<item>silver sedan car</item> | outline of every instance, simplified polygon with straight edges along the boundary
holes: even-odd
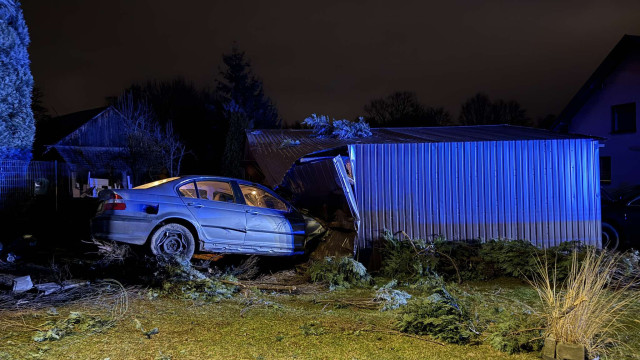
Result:
[[[196,249],[205,252],[226,254],[293,255],[304,253],[308,240],[323,232],[322,226],[312,218],[305,216],[268,188],[242,180],[211,176],[184,176],[160,180],[130,189],[117,189],[103,190],[98,194],[101,201],[98,211],[91,224],[92,234],[95,238],[139,245],[147,244],[156,256],[191,258]]]

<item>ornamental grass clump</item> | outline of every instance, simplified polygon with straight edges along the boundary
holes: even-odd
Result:
[[[578,252],[573,253],[573,261],[566,279],[562,284],[558,284],[555,271],[549,271],[549,264],[546,258],[538,261],[537,271],[530,282],[537,292],[542,302],[543,314],[546,324],[545,336],[553,338],[560,343],[584,345],[591,358],[597,356],[606,357],[621,349],[624,344],[621,335],[629,323],[624,322],[631,314],[632,306],[640,301],[640,293],[629,289],[629,283],[621,284],[613,277],[620,256],[591,248],[584,251],[582,260],[578,262]]]

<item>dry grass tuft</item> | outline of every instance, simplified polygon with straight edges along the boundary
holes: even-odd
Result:
[[[547,323],[546,335],[554,338],[559,342],[584,345],[588,352],[593,356],[597,355],[604,356],[610,355],[624,343],[620,335],[628,325],[624,320],[629,315],[633,305],[640,301],[640,293],[629,289],[630,283],[621,284],[616,281],[614,276],[620,255],[594,249],[587,249],[582,262],[578,261],[578,255],[574,251],[569,276],[562,284],[557,284],[555,268],[551,271],[546,260],[538,260],[537,272],[530,283],[536,290],[543,304],[543,314]]]
[[[113,241],[104,241],[93,238],[91,240],[82,242],[89,244],[95,245],[97,249],[96,253],[101,257],[100,263],[103,265],[109,265],[114,263],[118,264],[122,264],[127,257],[131,254],[131,249],[129,245],[125,244],[117,243]]]

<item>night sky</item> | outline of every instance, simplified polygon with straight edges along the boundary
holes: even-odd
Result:
[[[422,102],[431,106],[443,106],[456,116],[461,102],[481,90],[491,97],[519,101],[533,118],[560,111],[624,34],[640,35],[640,1],[505,1],[362,1],[332,0],[320,2],[299,1],[121,0],[23,0],[22,4],[32,43],[29,49],[35,82],[45,93],[44,103],[55,116],[105,105],[105,96],[114,96],[134,82],[169,79],[180,76],[200,86],[214,87],[222,54],[229,51],[234,40],[250,57],[255,72],[263,81],[267,95],[273,99],[286,122],[300,121],[311,113],[328,114],[337,118],[352,118],[362,114],[365,103],[398,90],[415,91]]]

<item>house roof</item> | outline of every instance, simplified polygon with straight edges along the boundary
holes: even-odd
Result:
[[[312,130],[275,129],[271,130],[246,130],[247,144],[252,155],[260,167],[265,177],[265,183],[273,188],[280,184],[286,173],[297,160],[308,155],[342,147],[352,144],[386,144],[409,143],[464,142],[565,139],[592,138],[580,135],[563,134],[547,130],[507,125],[485,125],[481,126],[424,127],[400,128],[373,128],[371,137],[352,139],[324,138],[312,137]],[[300,141],[299,145],[286,145],[296,141]]]
[[[626,58],[630,52],[640,50],[640,36],[624,35],[582,87],[578,91],[560,114],[551,128],[556,131],[567,132],[571,121],[595,91],[599,90],[606,79],[620,64]]]
[[[50,145],[56,143],[86,123],[99,115],[107,109],[107,107],[101,107],[99,108],[91,109],[68,114],[49,119],[36,125],[36,142],[40,145]]]

